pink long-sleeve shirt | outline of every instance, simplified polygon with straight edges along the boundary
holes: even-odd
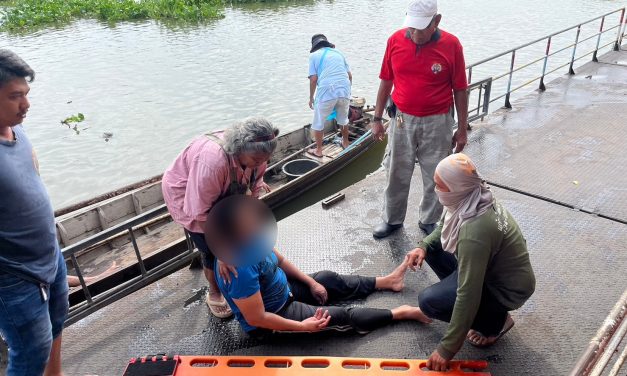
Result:
[[[162,180],[162,189],[165,202],[173,219],[189,231],[200,233],[204,232],[203,226],[207,219],[207,213],[221,195],[227,192],[231,181],[230,175],[233,165],[237,172],[237,182],[248,185],[253,169],[248,168],[244,169],[235,159],[231,157],[231,165],[225,153],[217,143],[211,140],[206,136],[202,136],[193,140],[177,157],[164,174]],[[258,167],[257,180],[252,193],[253,197],[258,197],[262,191],[263,175],[267,167],[267,162]],[[223,138],[223,132],[213,134],[219,138]]]

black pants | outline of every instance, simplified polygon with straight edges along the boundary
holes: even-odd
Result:
[[[363,334],[391,323],[393,318],[390,310],[384,309],[353,307],[349,308],[333,306],[323,306],[323,310],[328,310],[331,320],[326,330],[346,331],[353,330]],[[328,295],[328,303],[338,302],[338,301],[364,298],[374,292],[376,280],[374,277],[366,277],[355,275],[343,275],[330,271],[321,271],[309,275],[315,280],[326,288]],[[288,303],[276,314],[287,319],[298,321],[302,321],[314,315],[318,307],[318,303],[310,291],[308,286],[299,281],[290,280],[289,283],[293,297],[292,301]]]
[[[205,237],[203,233],[197,233],[186,230],[194,244],[199,251],[201,258],[202,266],[207,269],[214,270],[215,261],[215,257],[209,248],[206,242]]]
[[[456,257],[452,254],[441,250],[433,250],[428,252],[425,259],[441,281],[422,291],[419,295],[419,305],[422,311],[429,317],[443,321],[450,322],[457,295],[458,279],[458,265]],[[486,336],[493,336],[498,334],[502,329],[507,317],[508,309],[498,302],[488,290],[484,284],[480,305],[471,328]]]

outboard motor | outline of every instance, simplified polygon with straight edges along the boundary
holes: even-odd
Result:
[[[362,97],[352,96],[350,100],[349,112],[348,121],[352,123],[362,118],[364,113],[363,109],[366,103],[366,99]]]

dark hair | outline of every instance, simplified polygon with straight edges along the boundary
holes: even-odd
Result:
[[[312,53],[322,48],[326,47],[335,48],[335,45],[327,41],[321,41],[313,48],[312,49],[310,53]]]
[[[35,77],[35,72],[24,60],[12,51],[5,49],[0,49],[0,87],[12,80],[16,78],[25,78],[28,82],[32,82]]]
[[[335,45],[329,42],[327,38],[324,34],[314,34],[311,39],[312,47],[310,51],[310,53],[312,53],[320,49],[326,47],[335,48]]]

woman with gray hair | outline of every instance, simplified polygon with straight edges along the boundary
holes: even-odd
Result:
[[[227,318],[233,314],[218,288],[214,269],[214,257],[204,238],[204,228],[208,211],[220,200],[231,195],[240,194],[258,197],[265,191],[269,192],[269,187],[264,183],[263,178],[269,160],[277,145],[278,130],[267,119],[260,117],[249,117],[225,130],[201,136],[193,140],[177,157],[164,173],[162,181],[163,196],[172,218],[186,229],[194,243],[200,252],[204,273],[209,283],[209,290],[206,301],[213,315],[220,318]],[[224,280],[230,281],[227,265],[219,264],[219,274]]]

